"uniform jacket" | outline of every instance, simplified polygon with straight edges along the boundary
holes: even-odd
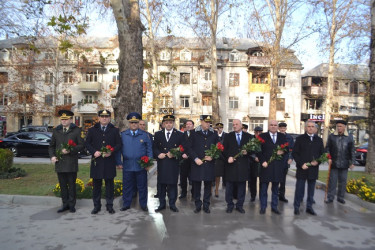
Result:
[[[302,165],[310,162],[314,160],[319,158],[324,152],[323,140],[319,136],[315,135],[313,137],[313,141],[311,141],[310,137],[306,132],[305,134],[298,136],[295,143],[293,151],[293,156],[296,163],[297,170],[296,174],[296,178],[314,180],[318,179],[319,165],[315,166],[309,166],[307,170],[302,169]]]
[[[176,129],[173,129],[168,143],[165,136],[165,129],[163,129],[155,133],[153,147],[154,158],[157,159],[158,169],[159,183],[164,184],[177,184],[178,181],[179,171],[180,170],[179,163],[181,159],[177,160],[176,158],[170,158],[167,156],[163,159],[159,159],[158,155],[162,153],[168,153],[171,148],[176,148],[180,145],[184,146],[184,134]]]
[[[286,143],[286,137],[284,134],[277,132],[277,139],[275,144],[274,144],[270,135],[269,132],[261,133],[260,137],[266,142],[261,145],[262,152],[257,154],[261,165],[260,170],[260,174],[259,174],[261,182],[278,182],[282,181],[284,173],[285,164],[285,160],[288,156],[288,152],[285,152],[281,160],[275,160],[270,163],[267,168],[262,167],[263,162],[268,162],[272,155],[274,149],[279,145]]]
[[[224,149],[223,153],[225,160],[225,177],[226,181],[241,182],[248,180],[250,160],[250,154],[245,155],[237,157],[233,163],[229,164],[228,159],[229,157],[233,157],[240,152],[242,146],[250,141],[252,137],[249,133],[242,132],[242,138],[241,136],[240,146],[238,146],[236,135],[236,132],[233,131],[226,135],[224,141]]]
[[[355,162],[355,150],[353,137],[347,133],[347,130],[343,135],[339,135],[336,130],[335,132],[329,135],[327,142],[326,149],[330,154],[332,158],[332,168],[336,168],[345,169],[349,168],[349,166]]]
[[[116,177],[116,163],[115,154],[121,150],[121,140],[119,131],[120,130],[110,123],[106,127],[105,133],[102,131],[100,123],[98,123],[91,127],[88,131],[85,143],[86,148],[90,153],[94,159],[94,154],[96,151],[100,151],[102,147],[109,145],[114,148],[114,150],[110,157],[99,157],[91,162],[90,171],[90,177],[94,179],[108,179]]]
[[[191,168],[191,181],[213,181],[215,178],[214,165],[215,167],[215,160],[210,161],[206,161],[200,166],[196,165],[195,160],[196,158],[203,159],[205,156],[205,150],[209,149],[213,143],[215,146],[219,141],[217,133],[211,128],[206,136],[202,131],[201,126],[198,126],[195,130],[191,130],[191,134],[189,138],[187,146],[187,150],[188,154],[191,159],[192,163]]]
[[[152,148],[152,143],[149,137],[145,131],[138,129],[136,134],[137,135],[133,136],[130,129],[121,132],[122,149],[117,153],[116,157],[117,165],[123,165],[123,171],[140,171],[144,170],[138,162],[142,156],[147,156],[151,159],[153,157]],[[122,161],[120,160],[122,155]]]
[[[78,172],[78,153],[84,149],[84,141],[81,135],[81,129],[75,125],[76,124],[71,123],[68,131],[64,134],[62,125],[58,125],[53,131],[51,141],[49,145],[49,154],[50,158],[56,156],[56,151],[61,148],[61,144],[67,144],[70,139],[74,141],[77,145],[72,149],[70,153],[61,156],[63,158],[55,163],[55,170],[57,173],[68,172]]]

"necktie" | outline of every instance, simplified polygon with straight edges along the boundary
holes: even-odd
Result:
[[[190,131],[187,131],[188,138],[190,135]]]
[[[135,136],[135,131],[132,131],[132,135]]]
[[[169,141],[170,137],[170,132],[167,132],[167,141]]]
[[[273,140],[272,138],[274,145],[276,142],[275,134],[272,134]]]
[[[105,132],[106,127],[104,125],[102,128],[103,133],[104,132]]]
[[[63,131],[65,134],[67,132],[67,128],[64,128]]]
[[[238,132],[237,136],[237,140],[238,146],[240,146],[240,142],[241,138],[240,140],[240,134]]]
[[[311,141],[313,141],[313,136],[310,136]]]
[[[208,136],[207,135],[207,131],[204,131],[204,135]]]

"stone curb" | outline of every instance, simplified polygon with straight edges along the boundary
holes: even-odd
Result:
[[[363,200],[359,197],[356,195],[348,193],[345,194],[345,199],[357,204],[358,205],[369,210],[373,212],[375,212],[375,203],[368,202]],[[327,184],[318,180],[317,181],[316,180],[317,184],[318,185],[322,188],[321,189],[325,190]],[[289,176],[295,177],[296,173],[294,170],[289,170],[288,173]]]

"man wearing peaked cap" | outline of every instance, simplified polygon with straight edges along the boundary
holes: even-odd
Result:
[[[162,121],[164,122],[165,121],[173,121],[174,122],[175,121],[175,117],[172,115],[166,115],[164,116]]]
[[[49,155],[52,161],[55,165],[55,170],[57,174],[61,190],[62,206],[57,212],[60,213],[69,210],[73,213],[77,210],[75,209],[76,199],[76,181],[78,169],[78,152],[82,150],[84,146],[84,142],[81,136],[81,129],[71,122],[74,114],[71,110],[60,110],[58,114],[60,118],[61,124],[56,127],[53,131],[51,141],[49,145]],[[62,147],[62,145],[66,145],[71,140],[71,144],[75,144],[70,151]]]
[[[242,124],[242,131],[247,133],[248,131],[248,125],[246,124]]]
[[[201,122],[203,119],[203,121],[208,123],[212,123],[212,117],[209,115],[201,115],[200,118]]]
[[[133,123],[138,123],[141,118],[142,118],[140,114],[136,112],[132,112],[128,114],[126,119],[130,122],[129,123],[135,122]]]
[[[106,116],[111,116],[111,112],[108,110],[100,110],[99,112],[98,110],[98,115],[99,117]]]

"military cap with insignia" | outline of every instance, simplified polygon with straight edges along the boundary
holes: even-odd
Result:
[[[277,125],[280,127],[287,127],[287,124],[284,122],[282,122]]]
[[[262,132],[263,130],[263,128],[259,126],[258,126],[254,128],[254,131],[257,131]]]
[[[248,129],[248,125],[247,124],[243,124],[242,127],[244,129]]]
[[[59,109],[58,114],[61,120],[64,120],[73,119],[71,118],[75,115],[74,114],[72,111],[68,110],[60,110]]]
[[[98,116],[111,116],[111,112],[108,110],[102,110],[98,111]]]
[[[165,121],[175,121],[175,117],[172,115],[166,115],[164,116],[162,121],[164,122]]]
[[[206,122],[212,122],[212,119],[210,115],[201,115],[200,118],[200,120],[202,120]]]
[[[216,125],[216,128],[223,128],[223,123],[216,123],[215,127]]]
[[[130,122],[139,122],[140,119],[141,121],[141,115],[139,113],[135,112],[132,112],[128,114],[126,119]]]

